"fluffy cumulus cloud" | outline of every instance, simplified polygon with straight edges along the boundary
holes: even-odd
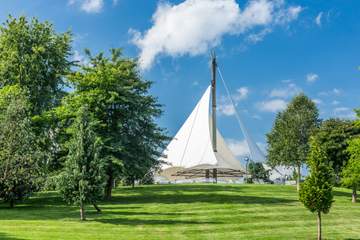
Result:
[[[261,102],[257,104],[257,106],[260,111],[267,112],[275,112],[282,111],[287,107],[287,103],[285,100],[281,99],[272,99],[270,100]]]
[[[73,5],[77,4],[79,5],[81,10],[88,13],[100,13],[104,5],[104,0],[69,0],[68,3],[69,5]]]
[[[318,80],[319,79],[319,75],[315,73],[308,73],[306,76],[306,80],[308,83],[312,83]]]
[[[226,142],[228,146],[234,155],[238,157],[242,156],[246,156],[250,154],[250,152],[247,144],[245,140],[227,139]]]
[[[227,96],[223,96],[219,98],[218,109],[218,111],[220,115],[231,116],[235,114],[235,109],[230,100]],[[241,88],[237,89],[236,93],[232,95],[232,99],[233,99],[235,105],[236,105],[241,101],[247,98],[249,94],[249,89],[246,87],[239,87]]]
[[[302,9],[300,6],[286,6],[285,0],[250,0],[242,10],[235,0],[187,0],[177,5],[173,5],[164,1],[160,1],[156,11],[152,17],[153,25],[144,34],[130,28],[130,33],[133,34],[132,41],[140,50],[139,62],[142,69],[149,69],[152,65],[157,56],[161,54],[173,56],[190,55],[192,56],[206,53],[209,49],[220,44],[223,36],[227,34],[234,35],[239,35],[254,29],[265,28],[251,38],[250,41],[256,42],[261,40],[275,25],[285,25],[297,18]]]

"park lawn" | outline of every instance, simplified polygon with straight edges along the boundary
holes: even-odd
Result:
[[[261,185],[188,184],[190,185],[157,185],[132,188],[120,187],[115,190],[113,200],[99,204],[103,211],[100,215],[95,212],[91,206],[87,206],[87,222],[79,222],[78,208],[65,205],[56,192],[41,193],[19,205],[14,209],[8,209],[6,205],[0,203],[0,239],[11,240],[19,240],[32,239],[37,240],[50,239],[55,240],[62,239],[73,240],[82,239],[86,240],[101,239],[105,240],[122,239],[169,239],[173,240],[190,239],[316,239],[316,219],[315,215],[306,210],[298,200],[298,194],[293,186]],[[329,214],[323,217],[323,229],[325,239],[360,239],[360,203],[352,204],[350,191],[345,189],[335,189],[335,202]]]

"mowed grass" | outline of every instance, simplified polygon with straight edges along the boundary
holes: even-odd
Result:
[[[99,203],[103,213],[97,214],[91,206],[87,206],[87,222],[79,222],[78,208],[65,205],[57,193],[41,193],[19,205],[14,209],[8,209],[5,204],[0,204],[0,239],[16,240],[25,239],[32,239],[36,240],[49,239],[87,240],[100,239],[108,240],[117,239],[169,239],[173,240],[188,239],[316,239],[316,219],[315,215],[306,210],[298,200],[298,194],[293,186],[260,185],[190,184],[192,185],[159,185],[130,188],[119,188],[114,191],[114,197],[112,201]],[[323,217],[323,229],[325,239],[360,239],[360,204],[352,204],[350,191],[345,189],[335,189],[335,202],[330,213]]]

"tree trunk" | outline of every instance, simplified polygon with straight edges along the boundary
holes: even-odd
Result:
[[[352,203],[356,203],[357,201],[357,193],[355,188],[354,187],[352,194]]]
[[[10,203],[10,208],[14,208],[15,203],[14,199],[11,199],[9,203]]]
[[[108,178],[105,188],[105,198],[106,200],[110,200],[112,195],[113,182],[114,178],[113,180],[113,175],[111,172],[109,175],[108,173]]]
[[[98,213],[101,213],[101,209],[98,207],[96,203],[93,203],[94,208],[96,209]]]
[[[317,215],[318,232],[318,234],[317,239],[320,240],[322,239],[321,223],[321,212],[318,212]]]
[[[81,202],[80,205],[80,220],[82,221],[86,220],[85,216],[85,212],[83,202]]]
[[[298,165],[297,168],[297,181],[296,179],[297,185],[297,191],[301,190],[300,189],[301,174],[301,165]]]
[[[132,188],[135,188],[135,179],[133,179],[131,180]]]

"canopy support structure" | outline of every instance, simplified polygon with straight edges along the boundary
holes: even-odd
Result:
[[[213,51],[211,55],[211,59],[212,67],[211,65],[212,75],[211,87],[212,93],[212,140],[213,150],[215,154],[217,151],[217,139],[216,128],[217,130],[216,121],[216,108],[217,110],[216,101],[216,73],[217,65],[215,52]],[[215,179],[215,183],[217,183],[217,169],[213,168],[212,171],[213,179]]]

